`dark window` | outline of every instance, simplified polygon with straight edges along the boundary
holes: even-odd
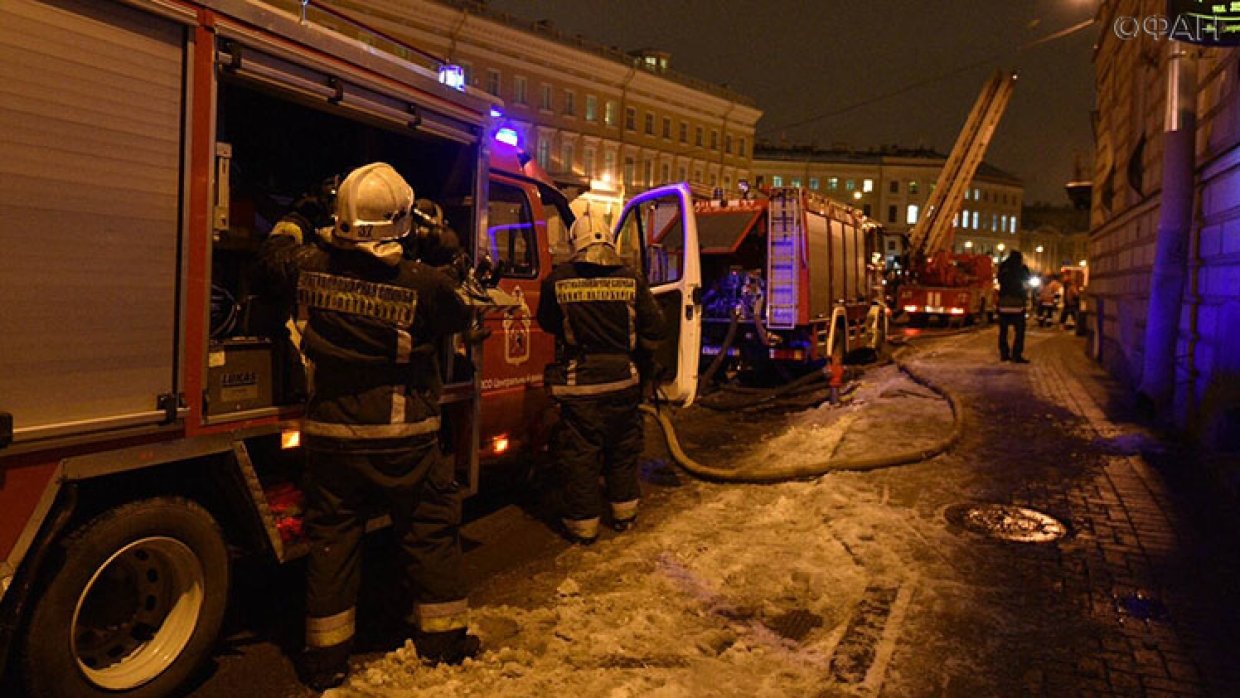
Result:
[[[893,180],[890,182],[889,189],[890,193],[899,193],[899,184],[898,180]]]
[[[897,212],[897,206],[893,205],[889,205],[888,212],[888,222],[893,224],[896,220]]]
[[[496,262],[503,261],[508,269],[504,276],[526,278],[536,277],[538,272],[536,234],[527,198],[522,190],[514,186],[492,181],[490,185],[487,238],[484,242],[489,253]]]

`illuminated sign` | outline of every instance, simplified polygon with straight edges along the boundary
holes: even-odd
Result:
[[[1201,45],[1219,46],[1223,45],[1234,46],[1240,45],[1240,3],[1233,0],[1168,0],[1167,7],[1168,36],[1173,39]]]

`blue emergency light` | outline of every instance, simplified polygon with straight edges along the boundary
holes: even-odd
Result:
[[[519,147],[520,138],[518,134],[514,129],[507,127],[503,127],[498,129],[494,137],[499,142],[515,147]]]
[[[466,86],[465,73],[464,69],[458,65],[445,63],[440,65],[438,73],[439,82],[459,91],[465,91]]]

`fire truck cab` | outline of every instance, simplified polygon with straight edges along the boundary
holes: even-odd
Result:
[[[253,0],[6,0],[0,11],[0,264],[0,622],[0,675],[11,657],[30,695],[166,695],[178,689],[211,652],[224,614],[233,559],[248,554],[286,563],[306,553],[300,522],[298,425],[307,386],[291,319],[270,301],[255,273],[256,252],[275,222],[300,197],[367,161],[388,161],[410,182],[417,196],[437,202],[475,261],[488,258],[506,300],[480,310],[493,335],[478,347],[454,339],[442,346],[444,440],[467,492],[476,490],[488,459],[538,448],[548,407],[541,370],[554,356],[553,340],[534,324],[541,281],[568,252],[569,203],[525,154],[488,95],[441,85],[436,72]],[[696,379],[700,283],[696,234],[687,187],[677,185],[649,192],[629,203],[617,225],[619,248],[644,269],[678,335],[659,363],[679,370],[661,389],[672,400],[691,402]]]

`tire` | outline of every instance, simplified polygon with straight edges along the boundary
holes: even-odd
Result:
[[[43,579],[42,594],[35,602],[22,647],[22,675],[30,695],[79,698],[100,696],[142,698],[169,695],[188,680],[211,652],[224,617],[229,587],[229,560],[221,530],[209,513],[194,501],[178,498],[157,498],[121,505],[102,514],[75,530],[61,543],[63,561]]]

